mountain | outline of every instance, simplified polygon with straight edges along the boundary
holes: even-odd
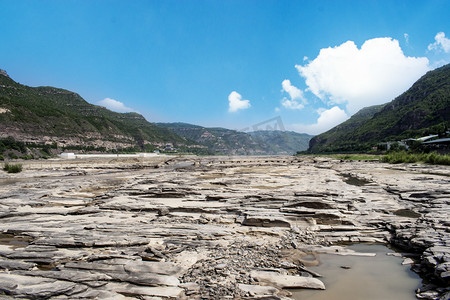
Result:
[[[264,150],[268,153],[281,154],[289,155],[294,154],[298,151],[304,151],[308,149],[309,142],[314,136],[303,133],[298,133],[290,131],[280,131],[276,130],[272,131],[266,130],[261,131],[256,131],[247,133],[255,139],[260,141],[263,146]]]
[[[411,88],[390,102],[383,105],[369,107],[361,110],[345,122],[311,139],[308,151],[312,153],[329,152],[366,151],[381,142],[392,141],[423,136],[432,133],[436,133],[450,127],[450,64],[427,73],[414,83]]]
[[[294,132],[280,131],[259,131],[247,133],[239,131],[222,128],[207,128],[195,125],[183,123],[157,123],[157,125],[171,130],[180,136],[199,144],[206,146],[211,153],[227,155],[244,155],[283,154],[292,155],[301,149],[306,151],[308,143],[312,136],[305,134],[299,134]]]
[[[209,128],[183,123],[150,123],[139,113],[117,113],[100,106],[93,105],[87,102],[79,95],[70,91],[53,87],[29,87],[16,82],[8,76],[5,71],[0,70],[0,158],[7,150],[16,149],[17,152],[7,152],[10,158],[27,153],[33,156],[40,156],[39,151],[31,151],[30,148],[41,148],[51,145],[53,150],[49,152],[49,146],[44,149],[47,153],[65,150],[100,151],[151,151],[155,149],[176,149],[181,152],[210,155],[216,154],[233,155],[293,154],[297,151],[306,149],[311,136],[292,132],[278,131],[262,131],[249,133],[221,128]]]
[[[176,143],[185,143],[183,139],[168,129],[159,127],[147,121],[142,115],[135,113],[119,113],[113,112],[103,107],[90,104],[76,93],[62,89],[51,87],[29,87],[18,83],[12,80],[3,69],[0,73],[0,138],[11,136],[16,140],[29,143],[48,143],[55,142],[59,145],[71,149],[84,148],[109,150],[114,149],[132,148],[141,149],[152,149],[154,145],[159,145],[167,142]]]

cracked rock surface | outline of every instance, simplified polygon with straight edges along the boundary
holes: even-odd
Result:
[[[2,298],[15,297],[40,299],[250,299],[262,298],[289,299],[290,295],[286,288],[326,289],[319,276],[307,268],[319,264],[317,253],[355,254],[340,245],[344,243],[389,243],[415,256],[412,268],[429,282],[417,291],[417,297],[424,299],[449,298],[450,268],[450,168],[446,166],[412,165],[392,165],[376,162],[345,162],[328,158],[296,157],[161,157],[147,159],[93,159],[24,162],[24,172],[16,174],[0,173],[0,294]]]

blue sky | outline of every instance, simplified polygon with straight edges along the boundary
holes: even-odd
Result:
[[[425,72],[450,62],[450,1],[335,1],[240,0],[202,1],[191,0],[131,1],[72,1],[66,0],[42,1],[0,0],[0,67],[18,82],[31,86],[50,85],[77,92],[90,103],[107,106],[114,110],[139,112],[152,122],[186,122],[200,125],[241,129],[279,116],[286,129],[315,134],[322,132],[341,122],[363,107],[388,102],[405,90]]]

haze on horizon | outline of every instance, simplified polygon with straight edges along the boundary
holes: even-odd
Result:
[[[5,69],[14,80],[30,86],[54,86],[77,92],[89,102],[120,112],[135,111],[141,113],[151,122],[185,122],[199,125],[241,129],[279,116],[286,129],[309,134],[321,133],[346,120],[361,108],[390,101],[403,92],[428,71],[450,62],[449,1],[251,1],[177,1],[173,0],[157,1],[62,1],[0,0],[0,24],[3,30],[0,51],[0,68]]]

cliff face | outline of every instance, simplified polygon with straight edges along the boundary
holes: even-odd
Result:
[[[441,130],[446,126],[450,128],[450,64],[427,73],[421,78],[407,91],[392,101],[384,105],[366,108],[355,114],[352,118],[328,131],[313,138],[310,142],[309,151],[314,153],[323,152],[356,151],[366,150],[380,142],[418,137]]]
[[[136,113],[129,113],[123,114],[110,111],[106,108],[90,104],[77,94],[73,92],[52,87],[30,87],[17,83],[8,76],[3,70],[0,74],[0,137],[12,136],[17,140],[28,142],[55,142],[70,146],[80,146],[103,147],[107,149],[130,147],[143,147],[148,144],[161,144],[166,142],[183,143],[183,139],[174,133],[164,128],[159,127],[146,121],[144,117]]]

